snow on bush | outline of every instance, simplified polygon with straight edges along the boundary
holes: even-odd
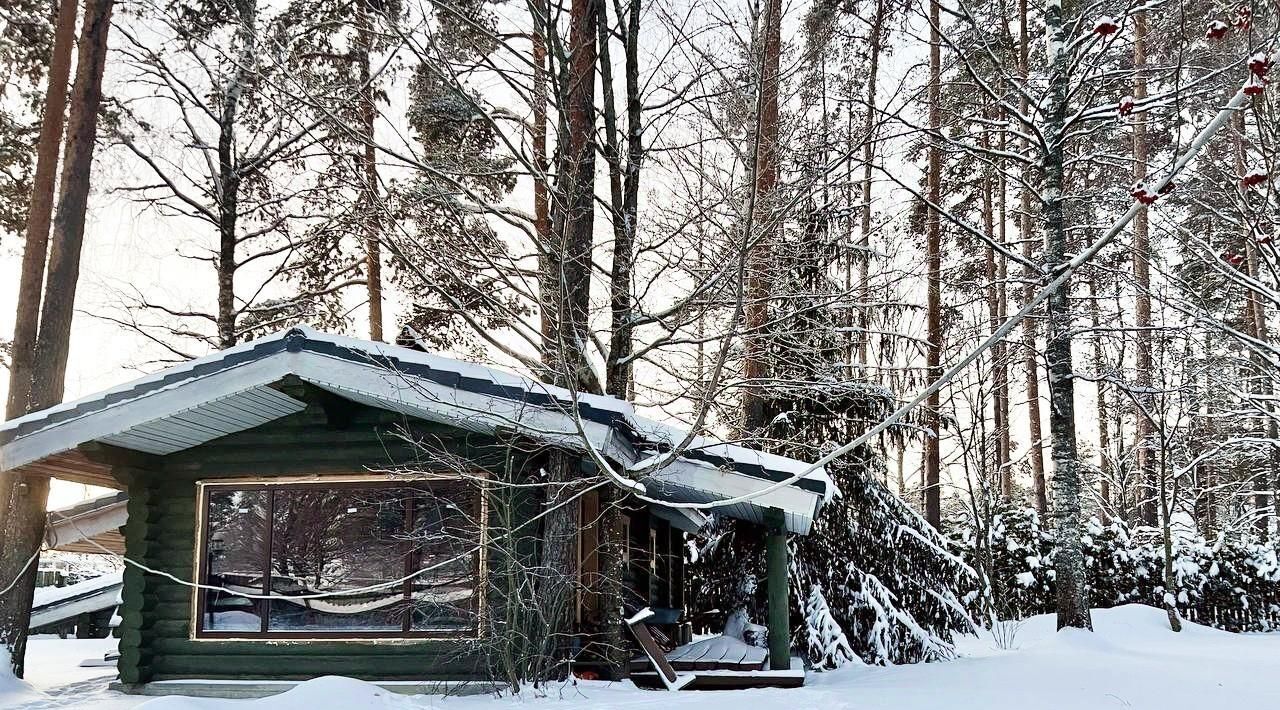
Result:
[[[1122,522],[1104,524],[1093,518],[1086,529],[1085,552],[1091,605],[1099,609],[1134,603],[1162,606],[1168,598],[1186,620],[1230,631],[1280,631],[1280,563],[1274,546],[1255,541],[1220,537],[1211,542],[1196,534],[1182,533],[1175,536],[1173,546],[1175,590],[1164,589],[1163,556],[1159,535],[1147,528],[1134,535]],[[1053,612],[1055,605],[1053,562],[1054,548],[1053,532],[1042,529],[1034,509],[1005,506],[994,513],[986,534],[980,534],[971,521],[953,526],[952,542],[970,564],[983,570],[991,585],[991,599],[975,598],[967,601],[975,616],[1020,619]]]
[[[825,670],[837,668],[859,659],[854,653],[840,625],[832,616],[820,585],[814,585],[805,604],[806,630],[808,638],[808,655],[816,669]]]

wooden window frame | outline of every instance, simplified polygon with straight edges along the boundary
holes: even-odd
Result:
[[[478,521],[480,544],[474,553],[475,589],[472,604],[474,620],[472,628],[455,631],[415,631],[404,628],[411,626],[411,615],[407,615],[401,631],[224,631],[204,629],[206,589],[199,587],[192,590],[190,639],[196,641],[268,641],[275,640],[295,642],[370,641],[474,640],[480,638],[480,626],[485,604],[487,517],[487,508],[483,486],[478,482],[479,488],[472,513]],[[437,483],[465,484],[472,479],[457,475],[424,475],[411,476],[340,476],[295,476],[266,481],[258,477],[196,481],[196,529],[194,553],[194,570],[201,585],[208,585],[207,552],[206,547],[209,536],[208,506],[210,493],[215,490],[301,490],[320,488],[330,489],[409,488]],[[264,590],[270,589],[274,495],[267,495],[268,510],[264,562]],[[405,555],[405,576],[411,575],[415,556],[412,551]],[[406,578],[403,587],[406,598],[411,591],[412,582]],[[265,628],[269,619],[269,613],[261,624]],[[482,473],[475,478],[484,479]]]

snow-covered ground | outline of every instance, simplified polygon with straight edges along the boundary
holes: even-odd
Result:
[[[672,693],[638,690],[626,683],[588,682],[562,686],[551,698],[514,700],[485,697],[451,698],[397,696],[372,685],[344,678],[320,678],[273,698],[248,701],[129,697],[105,691],[105,681],[87,680],[107,669],[74,668],[82,656],[93,655],[86,642],[41,639],[33,642],[30,658],[32,688],[24,690],[0,682],[0,707],[27,710],[62,708],[78,710],[332,710],[380,709],[385,710],[690,710],[723,710],[801,708],[889,710],[983,710],[1145,708],[1160,710],[1280,707],[1280,635],[1235,635],[1189,624],[1180,635],[1169,632],[1163,612],[1146,607],[1130,606],[1094,612],[1095,634],[1072,631],[1055,634],[1053,617],[1036,617],[1019,626],[1008,649],[1001,649],[991,636],[961,642],[962,657],[952,662],[892,667],[859,667],[810,676],[802,689]]]

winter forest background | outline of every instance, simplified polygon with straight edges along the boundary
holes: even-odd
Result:
[[[807,460],[824,459],[841,490],[808,538],[793,540],[793,644],[819,666],[946,659],[954,636],[981,624],[1056,610],[1061,624],[1087,626],[1089,608],[1137,601],[1167,608],[1173,627],[1183,618],[1235,631],[1280,626],[1280,450],[1276,318],[1280,297],[1277,38],[1280,7],[1273,2],[774,0],[439,0],[85,0],[82,33],[46,0],[14,0],[0,9],[0,307],[0,359],[14,371],[61,359],[57,386],[9,396],[9,415],[69,396],[299,323],[390,341],[407,336],[433,350],[516,369],[554,383],[629,399],[656,417]],[[745,530],[720,520],[690,544],[696,611],[759,616],[764,547]],[[41,321],[18,301],[40,154],[62,144],[41,133],[62,36],[69,111]],[[85,494],[64,486],[54,501]]]

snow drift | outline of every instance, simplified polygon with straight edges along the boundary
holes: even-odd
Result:
[[[1013,710],[1095,710],[1106,708],[1189,710],[1280,707],[1280,689],[1273,681],[1280,669],[1280,634],[1236,634],[1188,623],[1180,635],[1169,631],[1164,611],[1136,604],[1092,612],[1096,633],[1072,630],[1057,633],[1052,615],[1034,617],[1005,630],[1000,644],[990,632],[958,641],[956,661],[884,667],[852,666],[826,673],[810,673],[805,688],[715,692],[638,691],[629,683],[582,682],[548,689],[549,698],[517,700],[484,696],[446,698],[397,695],[371,684],[346,678],[324,677],[303,683],[287,693],[258,700],[218,700],[171,697],[145,701],[144,710],[412,710],[513,710],[520,707],[553,710],[618,710],[648,706],[672,710],[739,710],[744,707],[880,710]]]

